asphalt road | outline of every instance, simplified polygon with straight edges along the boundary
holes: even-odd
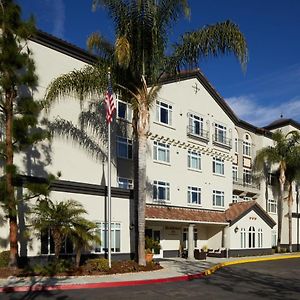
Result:
[[[131,287],[96,289],[88,289],[68,291],[52,291],[28,293],[22,293],[0,294],[0,299],[18,300],[45,299],[67,300],[74,299],[94,300],[95,299],[140,299],[144,300],[149,299],[155,300],[170,299],[203,299],[208,300],[213,299],[241,299],[245,300],[268,299],[276,300],[295,299],[300,300],[300,259],[289,259],[285,260],[245,264],[228,267],[219,270],[211,276],[196,280],[186,282],[146,285]]]

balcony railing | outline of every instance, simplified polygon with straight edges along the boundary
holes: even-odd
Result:
[[[213,138],[213,143],[216,145],[230,149],[232,148],[232,139],[224,137],[225,136],[219,135],[215,135],[214,133]]]
[[[247,178],[245,179],[233,179],[233,184],[236,185],[242,186],[246,188],[260,189],[260,184],[255,182],[253,182],[252,178]]]
[[[206,142],[210,141],[209,140],[209,131],[204,130],[198,127],[191,125],[190,124],[187,128],[187,133],[188,135],[202,140]]]

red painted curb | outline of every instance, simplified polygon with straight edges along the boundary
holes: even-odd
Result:
[[[204,277],[204,272],[195,274],[188,275],[184,275],[176,277],[157,279],[140,280],[132,281],[107,282],[94,283],[82,284],[77,284],[55,285],[41,285],[39,284],[30,286],[26,286],[12,287],[13,286],[5,287],[0,287],[0,293],[26,292],[32,291],[44,291],[67,290],[89,289],[102,288],[107,288],[127,286],[143,285],[148,284],[163,283],[174,282],[187,281]]]

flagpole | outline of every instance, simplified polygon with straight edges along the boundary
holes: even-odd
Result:
[[[109,268],[111,268],[111,125],[110,123],[112,122],[108,122],[108,202],[107,207],[108,227],[108,260]],[[108,79],[110,83],[110,67],[108,70]]]

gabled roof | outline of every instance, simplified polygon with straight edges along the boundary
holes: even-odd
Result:
[[[286,126],[290,125],[295,127],[296,128],[300,130],[300,123],[292,119],[288,118],[281,118],[274,121],[268,125],[263,128],[267,130],[272,130],[280,128]]]
[[[225,211],[225,215],[226,219],[230,224],[230,226],[231,226],[253,210],[272,228],[276,225],[276,223],[264,210],[255,200],[251,201],[247,201],[235,203],[230,204],[230,207]]]
[[[273,126],[269,127],[271,124],[263,128],[259,128],[249,123],[238,118],[230,107],[226,102],[220,95],[200,70],[201,69],[197,69],[192,71],[184,71],[174,76],[169,76],[163,77],[161,82],[164,84],[184,80],[195,78],[203,85],[213,98],[233,122],[237,126],[254,133],[272,137],[268,131],[269,130],[280,127],[281,126],[276,127],[277,125],[273,128]],[[72,57],[76,59],[80,60],[89,64],[94,64],[97,60],[96,56],[83,49],[64,40],[58,38],[52,35],[42,31],[38,30],[35,35],[30,38],[30,40]],[[300,129],[300,124],[292,119],[284,119],[289,121],[289,123],[299,129]]]
[[[186,208],[170,206],[161,205],[152,205],[146,204],[146,219],[151,219],[176,221],[197,222],[202,223],[200,222],[209,223],[216,223],[220,224],[221,223],[225,224],[226,222],[225,215],[223,211],[217,211],[198,209]]]

